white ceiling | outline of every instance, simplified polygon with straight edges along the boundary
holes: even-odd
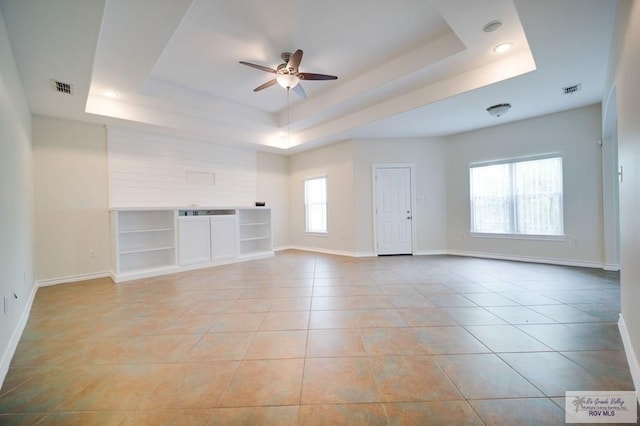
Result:
[[[614,19],[615,0],[327,0],[323,2],[301,0],[0,0],[1,9],[29,104],[34,113],[70,119],[130,127],[218,143],[226,143],[291,153],[347,139],[443,136],[596,103],[602,99]],[[308,99],[301,99],[276,85],[258,93],[252,89],[271,79],[274,75],[238,64],[240,60],[275,68],[281,62],[280,53],[304,49],[300,71],[337,75],[339,80],[302,82]],[[490,116],[485,110],[489,105],[510,102],[513,109],[500,119]],[[73,84],[73,95],[59,94],[52,89],[51,79]],[[513,48],[502,56],[493,52],[493,47],[503,41],[513,42]],[[501,19],[503,27],[494,33],[482,32],[484,24]],[[571,95],[562,95],[562,87],[580,83],[583,90]],[[115,100],[104,97],[104,90],[115,90],[120,96]]]

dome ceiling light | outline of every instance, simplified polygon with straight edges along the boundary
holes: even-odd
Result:
[[[488,23],[482,28],[483,32],[488,33],[494,32],[500,29],[503,25],[502,21],[498,20],[495,20]]]
[[[496,117],[500,117],[508,112],[511,107],[511,103],[500,103],[502,104],[498,104],[488,107],[487,110],[492,116]]]

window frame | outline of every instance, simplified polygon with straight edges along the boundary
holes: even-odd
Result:
[[[515,157],[503,159],[470,163],[468,168],[469,196],[469,223],[470,227],[469,236],[474,237],[505,239],[532,240],[555,241],[566,241],[566,237],[564,223],[564,155],[559,152],[549,153],[529,156]],[[513,232],[501,233],[474,231],[474,209],[471,174],[473,168],[507,164],[512,166],[518,163],[531,161],[544,160],[553,158],[559,158],[561,163],[562,180],[561,185],[562,191],[560,199],[560,223],[561,233],[556,235],[548,234],[529,234]],[[515,194],[515,179],[511,176],[509,184],[511,193],[510,197],[511,205],[510,217],[511,223],[511,231],[517,229],[517,204]]]
[[[328,236],[329,232],[328,209],[328,179],[327,175],[318,175],[306,177],[303,181],[303,196],[304,204],[305,226],[304,234],[315,236]],[[307,182],[317,180],[321,180],[319,179],[324,179],[324,203],[322,203],[324,207],[324,221],[325,229],[324,231],[318,230],[309,230],[309,212],[307,200]]]

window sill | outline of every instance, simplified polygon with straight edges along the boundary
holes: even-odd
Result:
[[[329,233],[327,232],[321,232],[305,231],[305,235],[313,237],[328,237]]]
[[[542,235],[520,234],[508,234],[490,233],[486,233],[470,232],[469,235],[473,238],[481,238],[502,239],[525,240],[549,241],[560,242],[564,241],[567,239],[566,235]]]

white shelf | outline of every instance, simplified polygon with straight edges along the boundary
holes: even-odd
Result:
[[[137,253],[149,252],[158,251],[169,250],[173,250],[176,248],[172,246],[168,246],[166,247],[160,247],[146,248],[132,249],[124,251],[120,251],[120,255],[123,255]]]
[[[169,228],[155,228],[143,229],[121,230],[120,229],[119,234],[133,234],[137,233],[156,232],[164,232],[169,231],[173,232],[175,228],[171,227]]]
[[[270,239],[270,237],[268,236],[262,236],[264,237],[259,237],[243,238],[239,240],[242,242],[246,241],[263,240]]]
[[[268,222],[256,222],[252,223],[240,223],[240,226],[255,226],[266,225],[270,225],[270,223]]]

